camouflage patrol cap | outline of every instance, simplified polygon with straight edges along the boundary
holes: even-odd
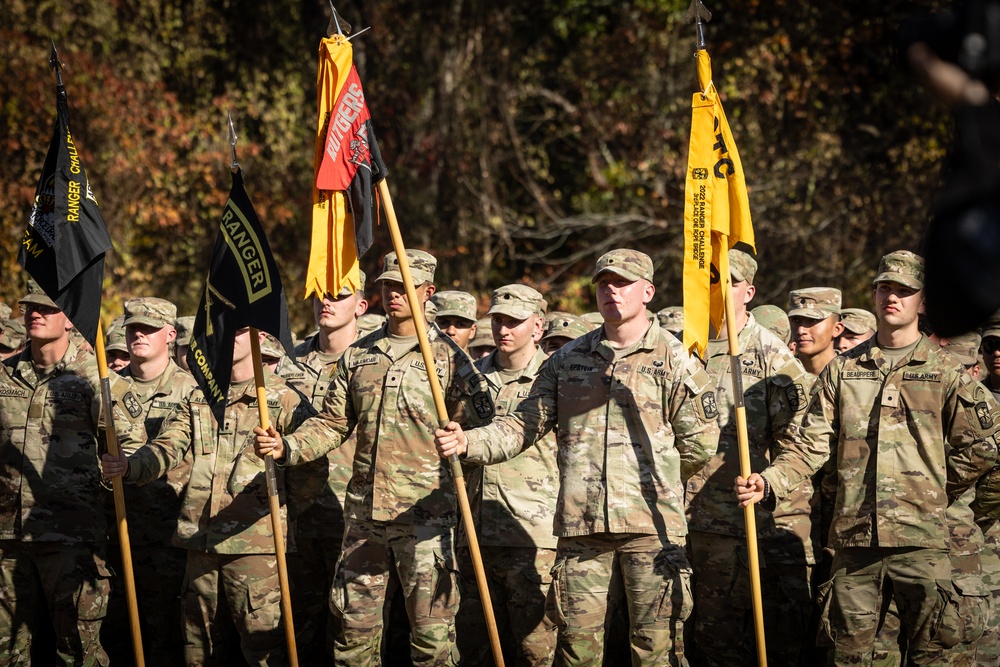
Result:
[[[33,304],[46,306],[60,310],[59,306],[44,292],[35,280],[29,279],[27,282],[27,287],[28,293],[18,301],[19,304]]]
[[[602,315],[599,312],[593,311],[580,315],[578,319],[585,324],[591,331],[603,325],[604,319]]]
[[[477,318],[477,302],[474,296],[466,292],[454,290],[446,290],[434,294],[430,300],[436,307],[436,317],[447,317],[451,316],[463,318],[471,322],[475,322]]]
[[[125,337],[124,316],[116,318],[109,326],[105,340],[105,351],[111,351],[129,352]]]
[[[961,362],[964,366],[971,366],[979,362],[979,353],[982,340],[982,336],[976,332],[971,332],[954,337],[948,338],[946,344],[941,347]]]
[[[684,314],[682,306],[669,306],[657,312],[657,317],[660,327],[672,333],[678,333],[683,331]]]
[[[598,277],[602,272],[607,271],[615,274],[633,282],[642,279],[652,282],[654,272],[651,258],[646,254],[637,250],[625,249],[615,249],[604,254],[597,261],[591,283],[596,283]]]
[[[406,257],[411,275],[416,286],[427,282],[433,282],[437,263],[437,259],[425,251],[406,249]],[[383,272],[376,278],[376,282],[384,280],[403,282],[402,276],[396,252],[390,252],[384,257]]]
[[[160,328],[167,326],[173,326],[177,318],[177,309],[173,303],[164,299],[152,297],[141,297],[125,302],[125,318],[124,323],[126,327],[132,325],[142,325]]]
[[[345,283],[335,297],[330,291],[324,296],[329,296],[333,298],[337,298],[350,296],[355,293],[349,286]],[[359,286],[356,291],[364,292],[367,279],[365,272],[359,268]]]
[[[875,331],[877,327],[877,321],[875,315],[865,309],[853,308],[841,309],[841,321],[847,331],[858,335],[866,333],[868,331]]]
[[[728,250],[728,258],[731,277],[737,282],[741,282],[745,281],[752,286],[758,266],[757,262],[752,256],[745,252],[735,249]]]
[[[542,340],[558,337],[563,337],[573,340],[590,332],[590,328],[578,318],[574,316],[560,317],[552,320],[542,338]]]
[[[386,320],[385,316],[375,313],[365,313],[357,318],[357,328],[360,336],[366,335],[382,327]]]
[[[0,347],[4,347],[12,350],[20,348],[24,343],[26,336],[23,320],[18,318],[10,318],[5,323],[0,336]]]
[[[3,303],[0,303],[0,322],[4,322],[10,318],[12,311],[10,307]]]
[[[519,284],[509,284],[495,290],[492,295],[491,304],[488,315],[498,314],[510,316],[518,320],[525,320],[533,314],[543,316],[547,304],[542,294],[527,285]]]
[[[827,287],[815,287],[792,290],[789,294],[789,306],[788,317],[803,317],[818,320],[822,320],[831,315],[841,313],[842,295],[839,289]]]
[[[427,300],[424,305],[424,314],[426,323],[431,323],[435,322],[437,315],[437,305],[431,300]]]
[[[999,311],[991,316],[982,327],[982,338],[991,337],[1000,337],[1000,311]]]
[[[554,320],[561,318],[570,318],[568,319],[576,318],[576,315],[563,311],[549,311],[544,318],[544,327],[546,331]]]
[[[478,347],[496,347],[492,332],[492,323],[490,317],[484,317],[477,320],[477,327],[475,335],[470,341],[468,347],[470,349]]]
[[[773,333],[787,345],[790,340],[790,325],[788,317],[784,310],[774,305],[761,305],[751,310],[751,314],[759,324]]]
[[[893,282],[901,284],[912,289],[919,290],[923,289],[924,281],[924,258],[910,251],[900,250],[883,256],[879,264],[877,277],[873,281],[873,285],[882,282]]]
[[[261,354],[262,357],[268,359],[279,359],[285,355],[284,349],[280,342],[276,337],[269,333],[265,333],[265,337],[260,346]]]
[[[174,324],[177,334],[175,341],[176,345],[181,346],[189,346],[191,339],[195,320],[195,316],[183,316],[176,319]]]

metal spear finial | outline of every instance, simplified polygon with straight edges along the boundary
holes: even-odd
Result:
[[[238,139],[230,111],[227,109],[228,122],[229,128],[229,133],[232,155],[232,161],[230,167],[233,172],[235,172],[239,169],[239,165],[237,157],[236,146]]]
[[[332,0],[329,0],[329,4],[332,13],[331,22],[331,26],[327,28],[329,32],[343,36],[349,35],[353,26],[340,17],[335,8]],[[329,29],[332,26],[333,30]]]
[[[55,70],[57,81],[57,85],[61,88],[64,86],[61,74],[61,70],[66,67],[60,58],[54,42],[54,38],[50,37],[51,47],[50,60],[49,64],[51,69]]]
[[[703,23],[711,22],[712,14],[705,6],[701,0],[692,0],[690,6],[685,15],[685,22],[695,21],[697,30],[697,50],[704,50],[706,46],[705,41]]]

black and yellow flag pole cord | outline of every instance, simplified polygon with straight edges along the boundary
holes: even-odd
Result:
[[[748,431],[741,372],[738,332],[736,327],[733,289],[728,264],[727,249],[720,251],[725,266],[720,268],[720,278],[722,282],[722,294],[725,307],[725,320],[731,364],[731,371],[741,476],[747,478],[752,473],[748,439]],[[766,667],[767,663],[763,616],[755,506],[751,504],[744,507],[744,515],[748,554],[748,562],[756,643],[757,660],[760,667]],[[700,0],[692,0],[685,19],[695,22],[697,33],[697,51],[706,50],[703,23],[711,20],[711,14]]]
[[[272,531],[281,597],[282,623],[284,627],[289,663],[292,667],[298,667],[297,648],[291,604],[290,589],[285,550],[284,533],[280,510],[280,501],[276,479],[275,465],[272,454],[268,453],[264,458],[266,486],[269,502]],[[270,426],[266,388],[258,329],[250,327],[251,350],[260,427],[266,431]],[[235,174],[239,169],[236,150],[237,137],[231,116],[227,111],[232,159],[230,167]]]
[[[115,476],[111,481],[122,562],[130,630],[134,659],[136,667],[144,667],[144,658],[139,619],[126,509],[121,476]],[[95,355],[97,360],[101,392],[101,400],[107,451],[112,457],[120,456],[120,448],[114,420],[109,371],[107,364],[103,328],[99,319],[95,344]],[[52,39],[50,65],[55,72],[58,86],[62,88],[64,84],[61,75],[61,68],[65,66],[60,60],[54,41]]]

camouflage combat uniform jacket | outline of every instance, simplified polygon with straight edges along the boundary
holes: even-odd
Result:
[[[343,443],[354,429],[358,430],[352,477],[347,492],[346,510],[350,520],[385,521],[428,526],[446,526],[456,524],[457,506],[449,463],[438,456],[433,437],[438,421],[423,359],[417,344],[394,359],[386,325],[349,347],[338,366],[322,411],[291,436],[285,437],[286,457],[282,464],[288,466],[316,460]],[[450,419],[471,426],[487,423],[494,415],[494,406],[485,382],[466,353],[434,325],[427,331]]]
[[[173,545],[187,549],[219,554],[265,554],[274,553],[264,462],[254,454],[253,429],[260,424],[254,382],[251,380],[231,385],[225,410],[225,423],[220,427],[200,389],[191,393],[164,424],[158,436],[130,456],[126,480],[141,485],[159,477],[181,462],[187,454],[191,456],[190,478],[183,500]],[[279,378],[265,371],[270,421],[279,432],[289,432],[314,413],[310,405]],[[279,468],[277,476],[279,496],[284,507],[284,476]],[[288,535],[287,520],[282,523]]]
[[[530,393],[511,414],[498,419],[489,426],[469,432],[466,462],[486,465],[507,461],[536,443],[553,428],[557,429],[560,485],[553,533],[563,538],[601,533],[633,533],[677,537],[687,534],[684,510],[684,482],[710,459],[718,444],[717,412],[713,384],[698,360],[688,356],[677,339],[653,321],[643,338],[616,361],[615,350],[605,338],[603,326],[561,347],[542,367]]]
[[[552,535],[559,482],[555,433],[550,433],[520,455],[508,461],[494,465],[474,468],[468,476],[470,504],[480,546],[555,548],[557,539]],[[498,417],[511,413],[529,393],[540,368],[548,357],[539,347],[528,364],[516,379],[504,384],[497,361],[497,351],[477,361],[476,365],[486,380],[493,396]]]
[[[106,540],[107,526],[103,510],[103,498],[107,492],[101,487],[98,429],[103,430],[100,383],[96,360],[93,355],[78,349],[71,341],[63,358],[41,375],[32,362],[29,349],[5,361],[0,368],[0,540],[60,542],[102,542]],[[127,382],[112,373],[111,384],[116,428],[122,448],[138,446],[145,438],[141,409]]]
[[[129,532],[131,543],[136,546],[169,546],[176,529],[181,507],[181,501],[190,473],[191,462],[189,456],[163,476],[140,487],[124,486],[125,504],[129,517]],[[156,439],[165,420],[197,386],[193,376],[171,360],[161,376],[154,391],[147,397],[138,397],[143,409],[147,440]],[[131,378],[131,371],[127,368],[122,371],[122,377]],[[136,448],[132,448],[125,453],[131,454]],[[117,533],[113,532],[111,537],[116,538]]]
[[[815,472],[829,458],[835,464],[827,467],[836,477],[837,492],[829,539],[832,548],[861,547],[916,547],[949,549],[951,539],[946,512],[949,502],[955,502],[997,459],[996,429],[1000,423],[996,403],[986,389],[970,377],[960,365],[922,336],[913,351],[890,370],[875,337],[832,361],[820,375],[802,424],[801,438],[786,448],[763,474],[776,498],[783,498],[804,479]]]
[[[347,488],[352,475],[356,441],[356,435],[352,432],[342,445],[328,453],[325,458],[326,483],[319,489],[314,490],[307,487],[306,481],[313,481],[316,477],[313,470],[324,467],[320,460],[286,470],[286,476],[288,481],[290,511],[296,519],[297,536],[319,538],[330,535],[330,521],[340,525],[344,524],[344,506]],[[288,373],[281,376],[294,388],[308,398],[317,413],[321,410],[342,354],[333,359],[321,353],[316,342],[317,338],[313,337],[300,344],[295,350],[297,366],[300,370],[299,374]],[[279,375],[283,369],[279,366]]]
[[[752,470],[762,470],[776,456],[784,443],[793,438],[797,423],[804,412],[813,380],[783,342],[756,322],[752,314],[738,335],[743,389]],[[731,364],[727,341],[722,352],[709,352],[707,371],[715,382],[720,428],[719,448],[709,463],[690,479],[687,486],[688,525],[691,530],[741,537],[745,535],[744,511],[733,501],[732,482],[740,471]],[[813,489],[811,479],[807,479],[787,498],[782,500],[773,514],[758,509],[758,535],[776,541],[776,527],[790,540],[799,542],[798,552],[804,547],[807,563],[814,562],[810,533],[812,524],[810,517]],[[774,562],[785,562],[777,552]]]

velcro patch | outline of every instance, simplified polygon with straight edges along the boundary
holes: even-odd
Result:
[[[975,411],[981,427],[984,430],[990,429],[993,425],[993,420],[992,415],[986,403],[984,402],[976,403]]]
[[[716,419],[719,415],[717,404],[714,391],[708,391],[703,393],[701,397],[702,407],[706,417],[710,419]]]
[[[380,358],[379,354],[369,354],[357,358],[351,359],[348,367],[351,369],[361,366],[377,364]]]
[[[133,419],[138,418],[142,413],[142,407],[132,392],[128,391],[122,395],[122,404],[129,414]]]
[[[785,388],[785,394],[788,401],[793,410],[797,412],[805,407],[806,403],[806,398],[804,389],[800,383],[796,383]]]
[[[491,419],[494,415],[494,404],[488,392],[483,391],[473,395],[472,400],[473,406],[479,418],[484,419]]]
[[[28,394],[27,390],[14,387],[0,387],[0,397],[5,397],[28,398]]]
[[[937,372],[904,371],[903,376],[903,380],[911,380],[927,382],[941,382],[941,373]]]

